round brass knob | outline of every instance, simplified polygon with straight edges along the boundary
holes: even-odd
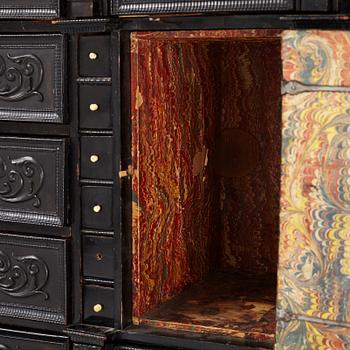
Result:
[[[99,156],[94,154],[90,156],[90,162],[93,163],[97,163],[99,160]]]
[[[91,103],[89,107],[90,111],[94,112],[98,110],[99,109],[99,105],[94,103],[92,105]]]
[[[100,205],[95,205],[93,206],[93,210],[96,214],[97,213],[101,212],[102,208],[102,206]]]
[[[101,253],[97,253],[96,256],[96,260],[98,261],[102,261],[103,259],[103,254]]]
[[[102,311],[103,309],[103,305],[101,304],[95,304],[93,307],[93,311],[96,313],[98,313]]]
[[[90,52],[89,55],[89,59],[92,60],[96,60],[98,57],[97,53],[93,52]]]

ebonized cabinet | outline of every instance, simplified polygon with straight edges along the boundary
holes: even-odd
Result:
[[[317,340],[321,349],[346,349],[350,342],[346,302],[348,290],[346,276],[347,242],[347,186],[344,176],[350,165],[347,148],[348,112],[350,34],[350,5],[344,0],[229,0],[225,1],[73,0],[2,0],[0,7],[0,326],[0,350],[173,350],[177,349],[236,350],[271,349],[316,349]],[[280,194],[274,185],[286,174],[275,168],[291,169],[287,157],[280,156],[282,144],[294,155],[301,150],[289,140],[299,145],[310,142],[308,125],[322,125],[325,112],[335,126],[333,131],[319,138],[320,154],[305,162],[295,159],[301,169],[307,162],[315,166],[303,173],[299,192],[306,194],[298,212],[308,213],[308,203],[330,193],[318,212],[297,222],[312,222],[309,241],[299,231],[294,233],[307,248],[295,247],[289,231],[282,228],[284,240],[279,257],[288,267],[280,265],[276,322],[276,279],[278,238],[270,233],[276,230],[276,203],[265,198]],[[289,289],[298,297],[304,292],[304,303],[297,312],[288,297]],[[327,234],[315,229],[322,215],[323,224],[340,229]],[[238,266],[238,272],[214,270],[221,263]],[[287,127],[294,122],[305,132],[295,133]],[[233,214],[240,216],[240,224],[229,221]],[[227,234],[240,225],[240,230],[233,238]],[[253,203],[249,213],[243,207],[249,200]],[[316,159],[328,159],[321,167]],[[326,124],[318,133],[333,127]],[[286,204],[284,214],[292,215]],[[305,311],[307,301],[314,306]]]

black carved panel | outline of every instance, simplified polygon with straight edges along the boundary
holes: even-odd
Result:
[[[12,222],[54,226],[63,226],[66,220],[65,209],[65,182],[66,144],[64,139],[42,139],[7,137],[0,137],[0,220]]]
[[[5,18],[56,18],[60,16],[60,0],[1,0],[0,5],[0,17]]]
[[[66,244],[65,240],[55,239],[47,239],[4,234],[0,234],[0,316],[17,320],[19,325],[22,323],[21,319],[33,321],[41,321],[50,324],[66,324],[67,316],[67,289]]]
[[[111,0],[111,10],[112,14],[131,14],[164,13],[178,13],[227,12],[273,12],[292,11],[295,7],[295,0],[227,0],[223,1],[219,0],[210,1],[202,0],[145,0]]]
[[[64,86],[63,82],[64,76],[65,50],[64,37],[58,34],[56,35],[51,34],[49,35],[24,35],[20,36],[4,35],[0,36],[0,120],[47,122],[62,123],[64,119]]]

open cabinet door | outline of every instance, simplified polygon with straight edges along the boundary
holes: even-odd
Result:
[[[277,321],[277,350],[350,349],[350,148],[350,33],[343,31],[285,31],[283,35],[282,53],[284,74],[282,166],[279,263]]]

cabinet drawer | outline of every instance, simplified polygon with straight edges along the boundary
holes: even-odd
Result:
[[[0,318],[4,317],[7,324],[10,319],[12,324],[23,325],[23,320],[43,322],[50,324],[63,325],[67,323],[67,272],[66,241],[59,239],[39,238],[27,236],[0,234]]]
[[[64,118],[63,108],[64,108],[63,94],[64,86],[63,82],[65,63],[65,43],[63,35],[57,34],[52,34],[44,35],[0,35],[0,120],[19,121],[44,122],[62,123]]]
[[[39,225],[58,226],[63,226],[66,221],[65,206],[66,143],[64,139],[19,138],[15,137],[0,137],[0,221],[6,221]]]
[[[103,186],[84,186],[82,189],[82,227],[87,228],[103,229],[105,230],[112,229],[112,188]]]
[[[83,235],[83,271],[85,277],[90,277],[114,280],[114,239],[111,237],[100,237],[89,235]]]
[[[103,77],[110,76],[110,40],[109,36],[103,35],[94,35],[92,36],[84,36],[80,38],[80,57],[79,61],[80,65],[80,75],[84,77]]]
[[[108,86],[81,86],[79,92],[79,100],[80,128],[85,129],[111,129],[111,113],[110,109],[111,93],[111,88]]]
[[[109,136],[82,136],[81,139],[81,177],[85,179],[89,179],[112,180],[113,176],[113,138]]]
[[[58,18],[60,15],[60,0],[1,0],[0,7],[0,17],[5,18],[13,18],[17,19],[24,18]]]
[[[84,288],[84,321],[90,324],[93,324],[105,326],[113,326],[114,310],[114,289],[109,287],[104,287],[93,285],[89,285]]]

